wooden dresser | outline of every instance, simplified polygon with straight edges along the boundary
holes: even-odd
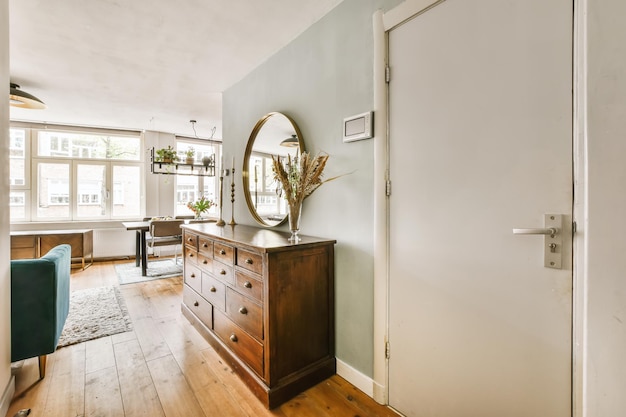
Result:
[[[182,311],[189,320],[207,339],[215,349],[230,365],[266,407],[273,408],[335,373],[334,338],[334,240],[303,236],[298,245],[288,242],[288,233],[242,225],[218,227],[213,223],[183,225],[184,259],[184,281]]]

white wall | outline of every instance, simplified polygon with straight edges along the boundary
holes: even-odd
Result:
[[[626,24],[626,3],[622,0],[582,0],[581,5],[587,8],[587,132],[586,136],[587,154],[587,222],[583,231],[587,246],[585,294],[586,303],[585,330],[584,390],[583,403],[585,417],[621,417],[626,415],[626,396],[624,392],[626,380],[626,221],[623,217],[626,213]]]
[[[9,192],[8,169],[9,165],[8,150],[9,136],[8,132],[9,126],[9,107],[7,98],[9,93],[9,35],[8,0],[0,0],[0,97],[4,98],[0,102],[0,214],[0,416],[5,415],[11,395],[12,380],[10,366],[10,278],[9,220],[9,205],[8,196]]]

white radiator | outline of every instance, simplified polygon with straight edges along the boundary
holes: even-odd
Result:
[[[129,231],[124,228],[109,228],[105,229],[93,229],[94,258],[110,258],[127,257],[134,258],[135,254],[136,231]]]

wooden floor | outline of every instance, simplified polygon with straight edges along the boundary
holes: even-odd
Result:
[[[37,359],[28,359],[16,372],[16,395],[6,416],[11,417],[20,409],[31,408],[31,417],[119,416],[216,417],[244,416],[317,417],[331,416],[335,417],[398,416],[392,410],[377,403],[340,377],[336,375],[310,389],[274,410],[268,412],[209,345],[183,317],[180,310],[182,286],[181,277],[120,286],[134,324],[134,331],[98,339],[60,349],[48,356],[45,379],[38,381]],[[73,269],[71,277],[71,291],[118,284],[113,262],[98,262],[84,271]]]

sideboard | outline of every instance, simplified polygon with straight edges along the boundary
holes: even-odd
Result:
[[[194,326],[226,361],[267,408],[273,408],[308,388],[333,375],[337,369],[334,351],[334,240],[302,236],[302,240],[296,244],[287,241],[290,234],[243,225],[220,227],[213,223],[183,225],[184,278],[182,312]]]
[[[93,264],[93,230],[89,229],[78,229],[74,230],[55,230],[33,231],[10,231],[11,243],[11,259],[31,259],[38,258],[44,255],[52,248],[60,244],[69,244],[71,247],[71,255],[72,259],[79,259],[81,264],[72,264],[83,269]]]

